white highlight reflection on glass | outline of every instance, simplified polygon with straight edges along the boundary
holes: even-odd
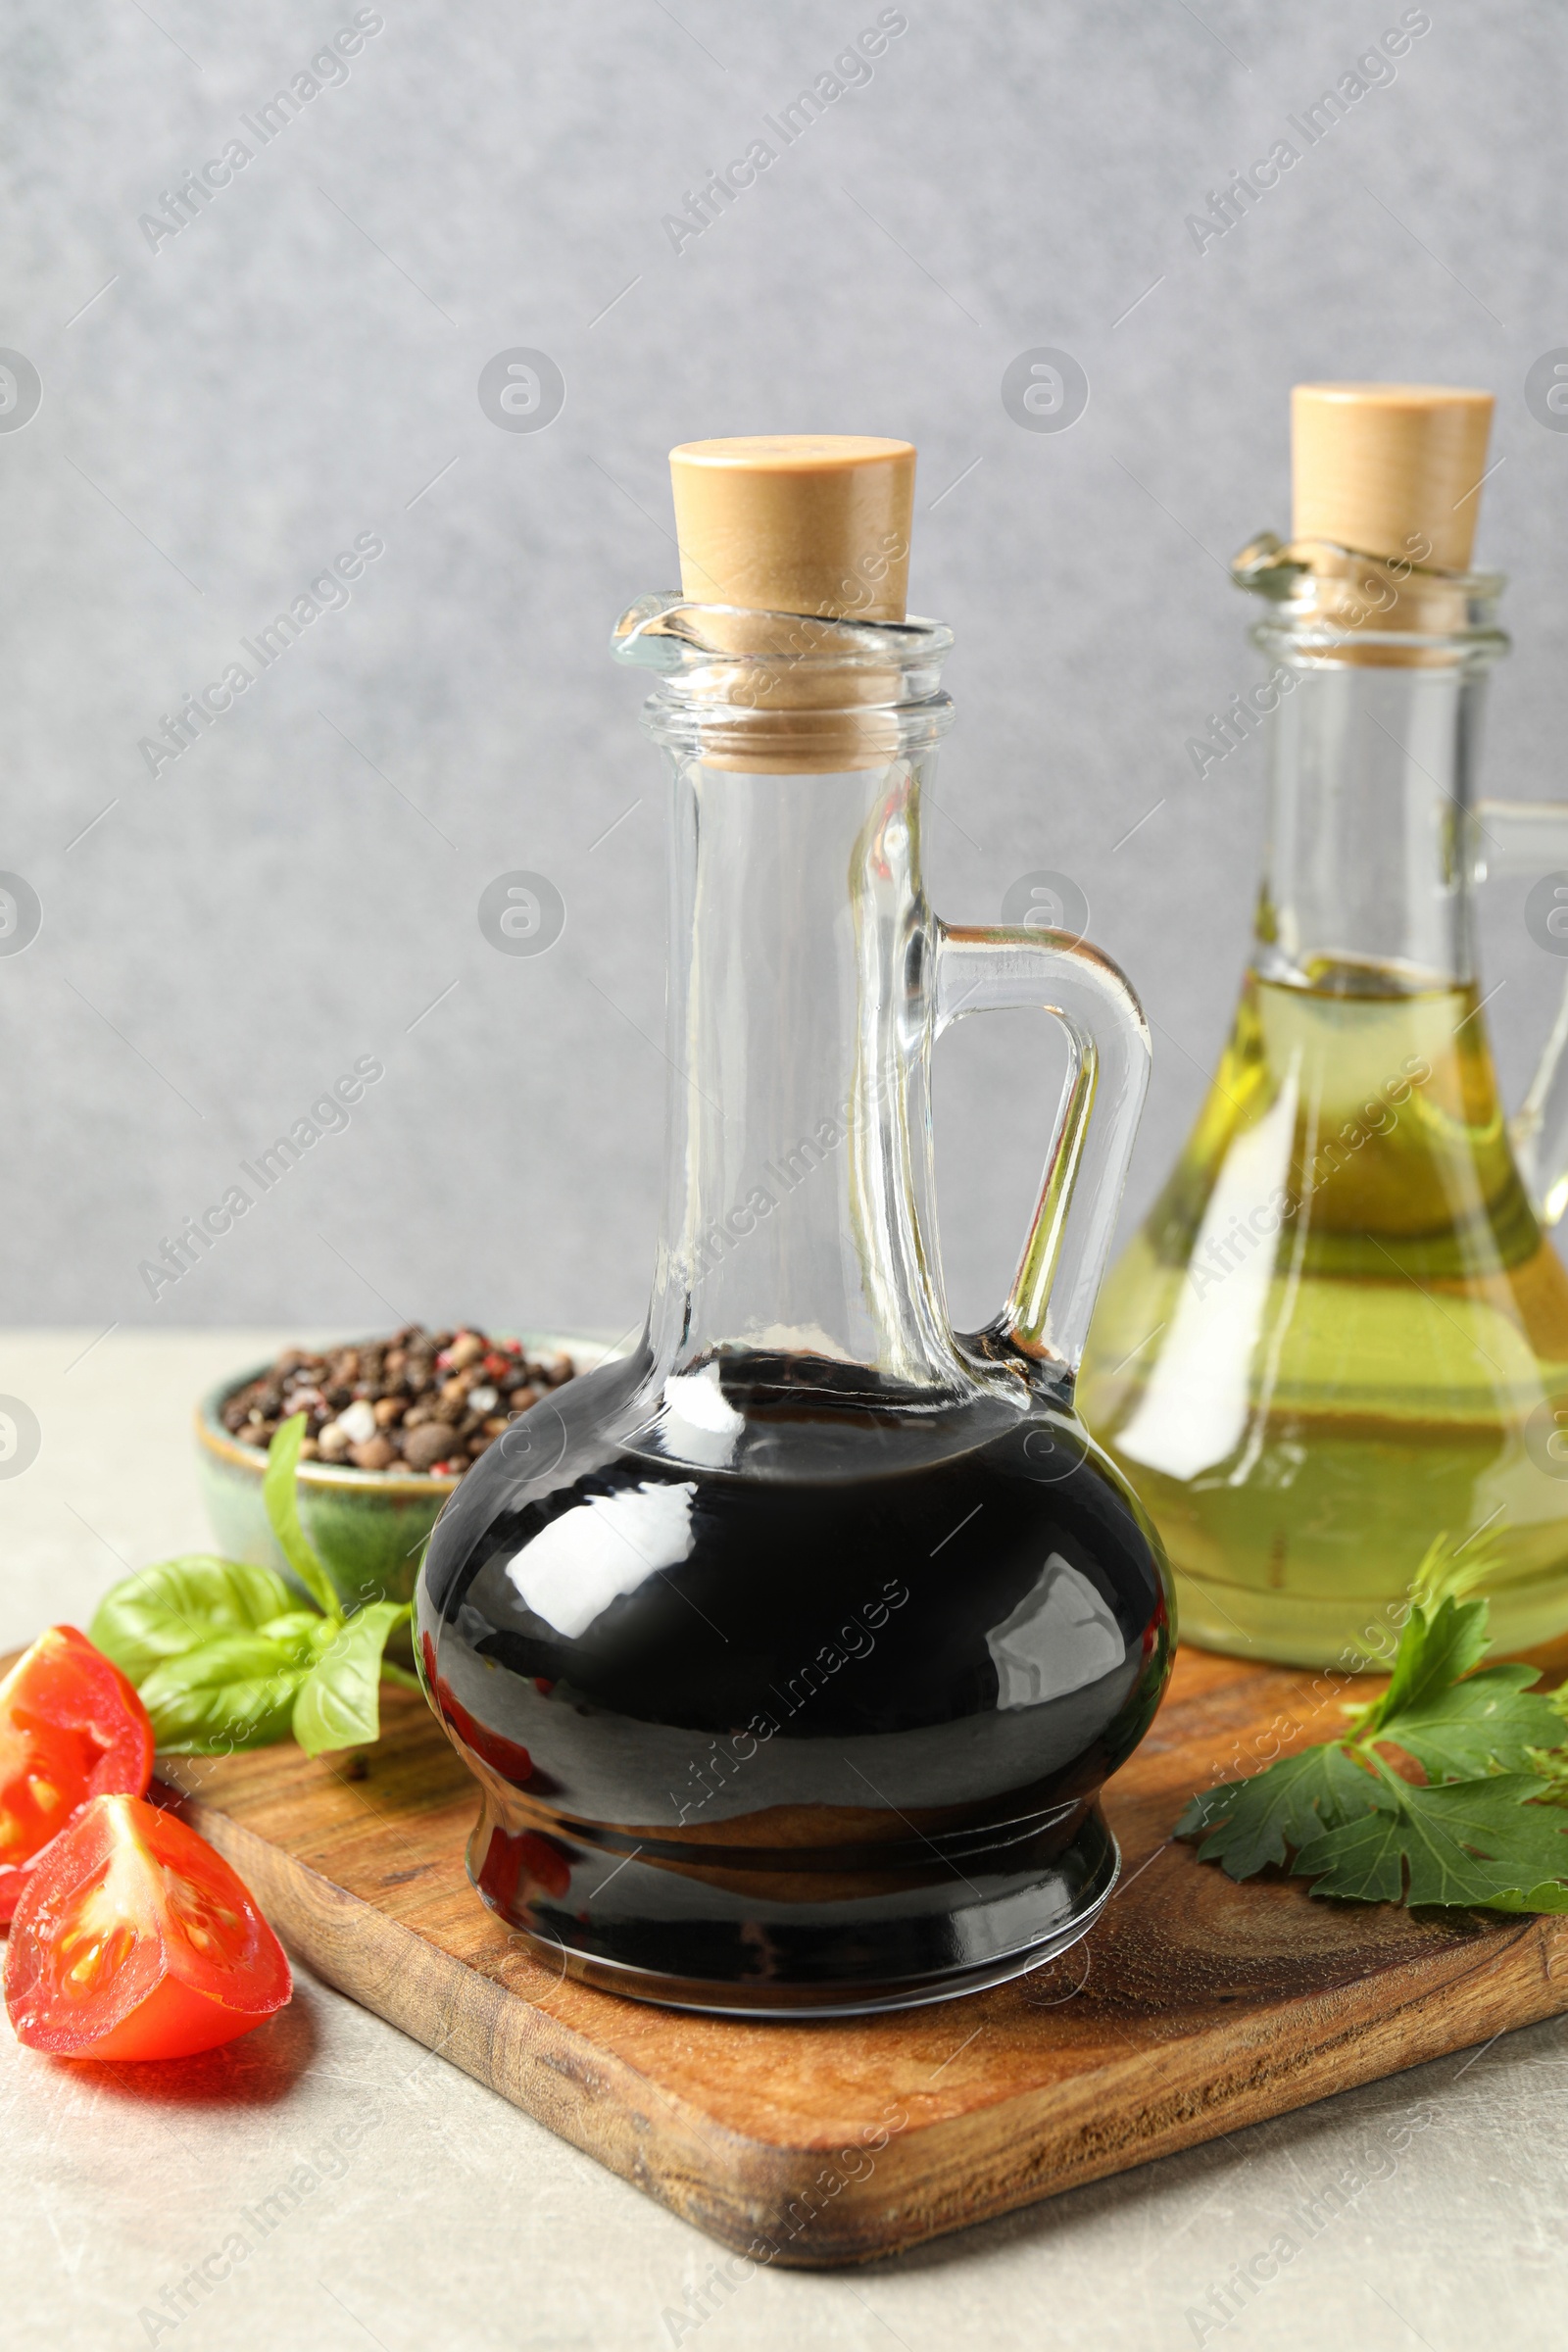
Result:
[[[1242,1444],[1250,1418],[1253,1365],[1263,1334],[1281,1221],[1276,1204],[1289,1175],[1298,1088],[1294,1068],[1269,1111],[1232,1144],[1210,1195],[1169,1333],[1137,1409],[1117,1437],[1118,1451],[1171,1477],[1187,1480],[1228,1459]],[[1250,1244],[1238,1260],[1222,1272],[1226,1248],[1240,1227]]]
[[[1089,1579],[1055,1550],[1049,1557],[1035,1585],[1006,1619],[986,1637],[999,1679],[999,1706],[1003,1709],[1025,1708],[1084,1688],[1124,1663],[1126,1642],[1110,1609]]]
[[[664,1381],[662,1395],[666,1410],[665,1445],[669,1450],[705,1467],[721,1468],[729,1463],[746,1425],[744,1416],[723,1396],[718,1364],[710,1363],[697,1372],[671,1375]]]
[[[697,1490],[695,1483],[645,1482],[635,1490],[591,1497],[554,1519],[507,1563],[506,1574],[529,1609],[568,1640],[580,1636],[616,1597],[631,1592],[651,1575],[688,1558],[695,1544],[689,1517]]]

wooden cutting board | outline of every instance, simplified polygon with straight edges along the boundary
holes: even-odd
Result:
[[[383,1742],[369,1755],[312,1761],[291,1744],[221,1760],[165,1762],[192,1823],[238,1867],[286,1941],[320,1975],[733,2249],[810,2268],[866,2261],[1568,2009],[1568,1919],[1511,1920],[1316,1901],[1298,1881],[1235,1884],[1168,1836],[1188,1793],[1337,1728],[1339,1694],[1314,1699],[1309,1677],[1184,1650],[1155,1727],[1108,1792],[1106,1809],[1125,1855],[1120,1887],[1088,1938],[1038,1975],[970,1998],[892,2015],[809,2024],[728,2021],[659,2010],[560,1981],[480,1904],[464,1873],[464,1843],[476,1812],[474,1788],[418,1696],[386,1692]]]

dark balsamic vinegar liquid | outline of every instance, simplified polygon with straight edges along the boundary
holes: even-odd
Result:
[[[1068,1413],[1004,1404],[933,1409],[864,1373],[810,1360],[747,1357],[722,1362],[710,1393],[741,1436],[684,1431],[686,1458],[672,1458],[667,1425],[606,1437],[611,1371],[579,1382],[554,1479],[525,1486],[494,1451],[478,1465],[435,1533],[420,1589],[421,1654],[434,1701],[486,1789],[469,1866],[487,1902],[595,1981],[708,2006],[863,2006],[960,1989],[1060,1946],[1108,1893],[1116,1857],[1093,1799],[1146,1732],[1167,1677],[1172,1637],[1163,1563],[1127,1490]]]

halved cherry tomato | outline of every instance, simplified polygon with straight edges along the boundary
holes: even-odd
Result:
[[[9,1919],[35,1859],[88,1798],[108,1793],[143,1794],[151,1779],[156,1741],[146,1709],[128,1679],[76,1629],[62,1625],[49,1630],[25,1651],[0,1685],[0,1925]]]
[[[289,2001],[293,1984],[284,1951],[241,1880],[226,1861],[177,1817],[133,1796],[96,1797],[40,1859],[16,1909],[5,1965],[4,1999],[19,2041],[60,2056],[108,2060],[179,2057],[214,2048],[250,2031]]]

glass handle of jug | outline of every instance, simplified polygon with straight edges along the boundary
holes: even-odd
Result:
[[[1119,969],[1096,948],[1069,932],[1043,928],[939,927],[936,983],[936,1033],[974,1011],[1028,1007],[1053,1013],[1067,1034],[1068,1059],[1037,1206],[1008,1298],[984,1339],[1000,1343],[1071,1382],[1076,1376],[1114,1231],[1120,1199],[1148,1083],[1152,1054],[1148,1026],[1136,995]]]
[[[1533,937],[1550,952],[1568,958],[1568,803],[1487,801],[1475,808],[1475,879],[1534,876],[1543,895],[1526,909]],[[1542,1224],[1555,1226],[1568,1204],[1568,977],[1566,973],[1563,999],[1523,1103],[1509,1123],[1510,1138],[1520,1173]]]

